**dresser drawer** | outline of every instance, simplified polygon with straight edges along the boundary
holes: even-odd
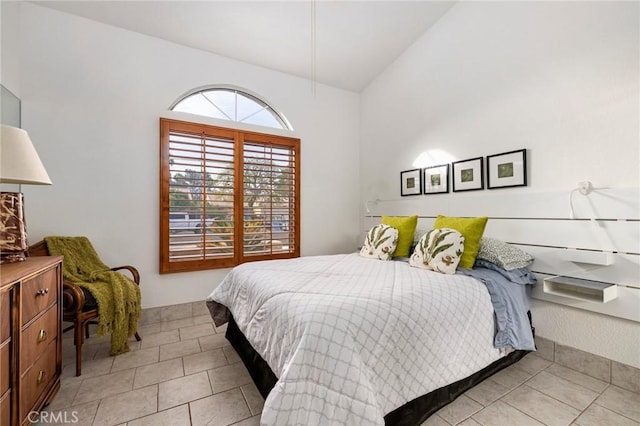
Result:
[[[56,317],[58,314],[57,305],[54,305],[43,315],[23,331],[20,343],[21,365],[21,375],[33,364],[33,362],[46,351],[50,343],[57,338],[58,321]]]
[[[0,343],[8,339],[10,335],[11,322],[10,317],[10,291],[5,291],[0,294]]]
[[[57,343],[54,341],[49,344],[45,354],[36,361],[21,379],[20,385],[20,419],[23,419],[34,407],[39,397],[44,397],[43,393],[46,389],[51,381],[56,377],[57,356]]]
[[[11,414],[10,403],[11,402],[10,393],[4,395],[0,394],[0,425],[10,425],[11,418]]]
[[[4,345],[0,345],[0,397],[9,389],[9,376],[10,358],[9,353],[10,345],[8,341]]]
[[[57,278],[58,270],[54,268],[23,282],[21,288],[21,298],[23,310],[22,321],[23,326],[41,312],[56,302],[58,297],[57,290]]]

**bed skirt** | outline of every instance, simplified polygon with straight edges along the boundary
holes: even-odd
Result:
[[[428,393],[409,402],[385,415],[385,425],[410,426],[418,426],[438,410],[454,400],[463,393],[499,371],[516,362],[526,355],[529,351],[518,350],[513,352],[466,378]],[[278,379],[264,360],[253,348],[239,329],[231,314],[225,336],[238,353],[262,396],[266,398]]]

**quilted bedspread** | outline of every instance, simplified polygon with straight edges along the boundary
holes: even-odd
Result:
[[[422,395],[468,376],[503,356],[504,352],[493,347],[495,328],[493,308],[485,285],[470,276],[444,274],[410,267],[406,262],[386,261],[363,258],[355,254],[346,254],[249,263],[234,268],[207,299],[216,323],[229,311],[252,346],[265,360],[279,379],[265,401],[261,419],[262,425],[383,425],[385,414]]]

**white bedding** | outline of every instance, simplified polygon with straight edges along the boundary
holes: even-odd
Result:
[[[466,377],[490,364],[505,354],[493,346],[495,328],[492,304],[484,284],[469,276],[443,274],[410,267],[406,262],[380,261],[350,254],[247,263],[234,268],[207,299],[228,307],[240,329],[254,348],[265,360],[279,379],[266,400],[261,419],[262,425],[384,425],[384,415],[419,396]]]

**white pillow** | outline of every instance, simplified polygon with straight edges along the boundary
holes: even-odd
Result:
[[[427,269],[447,274],[454,274],[464,251],[464,238],[461,233],[453,229],[447,228],[441,228],[439,229],[432,229],[421,237],[409,261],[410,266]]]
[[[366,236],[363,246],[360,251],[360,256],[382,260],[391,260],[397,244],[398,238],[398,230],[388,225],[380,224],[372,227]]]

